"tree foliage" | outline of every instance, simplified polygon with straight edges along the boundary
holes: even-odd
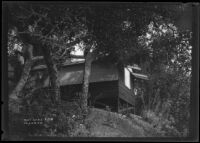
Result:
[[[89,7],[88,11],[86,14],[88,33],[91,33],[96,43],[96,48],[98,52],[99,57],[104,57],[106,56],[116,62],[126,63],[140,63],[141,55],[141,50],[138,45],[137,38],[147,32],[148,24],[152,21],[156,21],[156,24],[162,23],[166,21],[173,21],[171,12],[167,11],[166,7],[154,5],[139,4],[135,3],[130,5],[120,6],[119,5],[110,7],[111,6],[99,6]]]
[[[60,5],[55,6],[51,4],[40,4],[42,5],[34,4],[20,4],[14,3],[9,5],[10,15],[11,18],[9,22],[11,30],[14,29],[17,37],[24,43],[33,45],[34,50],[43,51],[43,55],[48,68],[51,83],[52,91],[54,91],[52,96],[58,97],[54,100],[60,100],[59,95],[59,82],[57,78],[57,65],[62,62],[69,58],[69,54],[75,44],[80,42],[81,32],[83,28],[81,24],[74,18],[75,15],[69,16],[73,13],[69,9]]]
[[[191,72],[191,35],[191,31],[182,31],[180,32],[176,26],[169,23],[161,24],[158,29],[155,28],[153,23],[149,24],[149,29],[146,35],[139,37],[139,41],[144,54],[146,55],[147,60],[143,63],[141,65],[148,75],[149,73],[150,79],[147,84],[147,88],[145,102],[147,108],[144,110],[148,111],[148,110],[152,111],[157,115],[161,114],[165,118],[170,120],[171,125],[177,129],[180,133],[180,135],[184,136],[188,135],[189,124],[190,94]]]

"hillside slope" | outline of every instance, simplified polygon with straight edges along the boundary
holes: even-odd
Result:
[[[120,114],[107,111],[99,109],[93,108],[91,109],[90,110],[89,115],[86,119],[86,123],[89,134],[88,136],[93,137],[152,137],[161,136],[150,124],[144,121],[139,117],[132,114],[128,117],[125,116]]]

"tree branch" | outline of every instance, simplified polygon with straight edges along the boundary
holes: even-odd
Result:
[[[45,58],[42,56],[37,56],[32,58],[32,62],[35,62],[39,60],[43,60]],[[70,58],[83,59],[85,59],[85,57],[80,55],[76,55],[70,54]]]
[[[50,38],[46,36],[40,35],[42,34],[26,31],[20,31],[22,32],[18,31],[17,34],[29,34],[33,36],[38,37],[41,39],[42,39],[46,40],[55,45],[61,47],[66,47],[64,48],[68,47],[67,48],[75,45],[81,42],[82,41],[86,40],[89,36],[90,35],[81,38],[77,38],[77,39],[69,43],[64,43],[56,40],[52,38]]]

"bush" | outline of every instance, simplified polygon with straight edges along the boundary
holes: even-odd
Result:
[[[81,132],[86,129],[83,128],[85,127],[80,127],[81,122],[82,124],[83,122],[83,118],[81,110],[77,103],[78,102],[64,102],[60,105],[54,105],[50,103],[52,102],[46,102],[45,104],[35,101],[31,103],[33,104],[24,104],[20,114],[15,115],[15,114],[10,113],[10,130],[12,130],[12,136],[16,135],[17,136],[23,138],[27,136],[75,136],[81,134]],[[80,130],[82,129],[82,131],[76,131],[77,129]],[[41,125],[39,121],[38,122],[39,119],[42,123]],[[31,123],[37,122],[37,124],[33,124]]]
[[[158,115],[154,112],[150,110],[144,110],[142,113],[143,118],[148,122],[153,125],[154,128],[164,136],[172,136],[177,137],[181,136],[180,132],[175,128],[174,124],[175,122],[173,117],[171,115],[169,119],[165,118],[160,112]]]

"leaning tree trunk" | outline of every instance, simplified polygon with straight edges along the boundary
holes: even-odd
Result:
[[[84,68],[83,83],[82,91],[81,104],[81,108],[84,114],[86,115],[88,112],[88,107],[87,109],[88,100],[87,102],[88,98],[89,85],[89,81],[91,73],[91,65],[94,58],[94,53],[90,52],[88,52],[85,58],[85,64]]]
[[[19,95],[26,83],[28,79],[31,68],[33,63],[32,58],[32,53],[33,47],[32,45],[28,45],[27,48],[27,54],[28,52],[27,60],[25,62],[23,70],[21,77],[16,86],[12,92],[9,96],[9,110],[15,113],[19,113],[19,106],[21,102],[21,98],[20,100]]]
[[[56,65],[53,60],[50,53],[51,52],[49,48],[45,46],[46,47],[42,47],[44,55],[44,59],[46,63],[48,69],[50,80],[50,85],[51,89],[50,90],[51,98],[53,103],[60,104],[61,100],[60,95],[60,86],[58,78],[58,71]]]

